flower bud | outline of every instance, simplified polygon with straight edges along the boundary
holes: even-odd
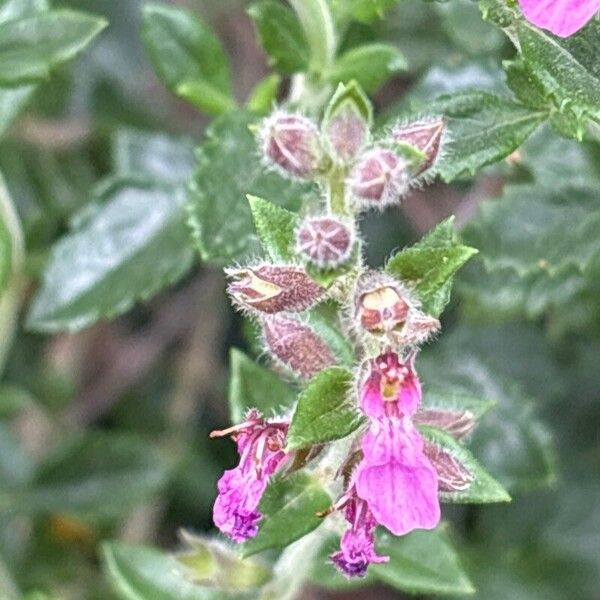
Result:
[[[312,280],[302,268],[293,266],[283,266],[266,264],[260,266],[225,270],[230,281],[227,290],[235,304],[243,308],[248,308],[264,313],[275,313],[283,311],[297,312],[305,310],[317,303],[323,295],[324,289]]]
[[[335,356],[327,344],[313,329],[301,322],[296,320],[277,315],[271,315],[263,318],[263,330],[265,345],[272,356],[299,376],[305,379],[309,379],[323,369],[334,365],[336,361]]]
[[[278,169],[284,175],[290,177],[309,178],[316,173],[322,160],[323,156],[319,133],[315,124],[308,118],[298,114],[291,114],[280,112],[276,112],[264,120],[259,134],[262,153],[267,162]]]
[[[461,439],[468,435],[474,428],[476,424],[475,414],[468,410],[433,408],[425,408],[417,413],[414,418],[415,424],[435,427],[445,431],[457,439]]]
[[[332,156],[342,162],[348,162],[356,157],[367,141],[369,132],[368,122],[359,111],[354,102],[347,100],[338,106],[324,123],[323,129],[328,147]]]
[[[405,159],[392,150],[380,147],[376,147],[363,154],[351,172],[349,183],[351,191],[355,197],[366,205],[383,207],[396,201],[408,191],[409,185],[409,179],[408,164]]]
[[[394,140],[411,145],[423,153],[424,157],[423,161],[418,165],[414,174],[419,175],[431,167],[435,162],[439,154],[442,143],[442,139],[446,128],[446,123],[441,117],[430,121],[421,121],[403,125],[397,125],[392,131],[392,136]]]
[[[424,444],[423,451],[425,455],[430,461],[437,472],[438,479],[439,492],[453,492],[462,491],[468,489],[474,480],[473,474],[454,456],[449,452],[436,444],[426,440]]]
[[[337,267],[347,261],[350,256],[353,244],[353,230],[342,221],[334,217],[328,216],[321,217],[310,217],[304,220],[296,232],[297,244],[297,252],[308,262],[322,269]]]

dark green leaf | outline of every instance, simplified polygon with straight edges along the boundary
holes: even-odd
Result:
[[[230,365],[229,402],[231,418],[233,423],[242,422],[248,409],[255,408],[268,417],[289,409],[295,400],[295,394],[293,390],[271,371],[252,360],[236,348],[232,348],[230,354]]]
[[[307,39],[300,23],[294,11],[283,3],[273,0],[259,0],[251,5],[248,12],[256,27],[261,45],[270,57],[271,64],[277,69],[285,73],[293,73],[306,70],[308,65],[309,55],[309,49]]]
[[[353,373],[341,367],[332,367],[322,371],[312,379],[299,396],[297,406],[293,416],[287,438],[287,448],[296,449],[332,441],[345,437],[358,428],[363,421],[363,417],[358,410],[353,388]]]
[[[43,283],[31,307],[28,317],[28,327],[40,331],[77,330],[89,325],[102,318],[111,318],[128,310],[136,300],[148,299],[159,290],[181,278],[193,264],[193,250],[187,241],[184,204],[186,194],[180,189],[155,184],[122,180],[102,191],[100,201],[104,203],[79,229],[61,239],[55,246],[45,271]]]
[[[0,82],[11,85],[39,81],[47,78],[51,70],[70,60],[83,50],[89,43],[107,24],[105,20],[75,11],[60,10],[36,14],[0,24]]]
[[[314,476],[304,473],[298,473],[287,478],[279,477],[270,483],[259,505],[259,510],[264,514],[257,536],[245,542],[242,548],[242,555],[246,557],[267,549],[285,547],[313,530],[324,521],[315,514],[327,509],[331,503],[331,498]]]
[[[341,55],[336,61],[326,76],[332,81],[345,83],[355,80],[369,93],[374,92],[393,75],[407,68],[406,60],[397,48],[387,44],[373,43],[354,48]]]
[[[149,4],[144,7],[142,31],[142,37],[151,61],[158,76],[170,90],[194,102],[197,106],[211,114],[218,114],[233,107],[232,85],[227,56],[220,42],[205,24],[190,12],[182,9],[161,4]]]
[[[303,196],[313,190],[311,186],[288,181],[273,172],[267,172],[261,163],[256,150],[256,142],[248,127],[255,121],[253,116],[239,111],[224,116],[213,123],[206,133],[206,139],[197,152],[198,166],[192,182],[188,204],[193,235],[203,258],[226,263],[233,259],[240,260],[258,250],[249,206],[245,194],[273,199],[286,208],[297,209]]]

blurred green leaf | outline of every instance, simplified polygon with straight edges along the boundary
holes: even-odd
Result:
[[[424,310],[435,316],[439,316],[450,299],[450,292],[453,276],[464,263],[477,253],[477,249],[462,245],[458,242],[454,226],[454,217],[452,216],[439,224],[416,244],[397,253],[387,262],[386,267],[387,272],[414,287],[415,291],[423,303]]]
[[[25,16],[48,10],[49,7],[48,0],[0,0],[0,23],[11,20],[21,18]]]
[[[375,91],[393,75],[407,69],[407,63],[400,51],[393,45],[379,43],[373,43],[357,47],[349,50],[337,58],[330,71],[325,74],[331,81],[347,83],[353,80],[357,81],[366,92],[371,93]]]
[[[340,367],[332,367],[322,371],[314,377],[300,394],[287,436],[287,449],[296,449],[336,440],[347,436],[359,427],[363,420],[362,414],[357,410],[353,387],[354,377],[352,372]]]
[[[277,477],[268,486],[259,505],[259,509],[264,516],[260,524],[257,536],[245,542],[242,548],[242,556],[247,557],[258,552],[268,549],[285,547],[313,530],[324,521],[315,514],[327,509],[331,503],[331,498],[314,476],[304,473],[298,473],[287,478]]]
[[[0,295],[3,293],[7,285],[12,269],[12,258],[13,246],[11,234],[1,219],[0,222]]]
[[[276,73],[272,73],[264,78],[255,85],[250,94],[247,101],[247,108],[250,112],[262,115],[266,115],[272,111],[277,100],[277,96],[282,80],[281,76]]]
[[[230,352],[229,404],[232,423],[239,423],[243,421],[246,413],[250,408],[256,408],[268,417],[289,409],[295,400],[296,395],[291,387],[285,383],[275,374],[248,357],[242,352],[236,348],[232,348]]]
[[[149,4],[144,7],[142,26],[142,38],[151,61],[158,76],[171,91],[186,98],[210,114],[217,114],[232,109],[235,105],[232,93],[232,85],[228,59],[220,42],[205,24],[190,12],[182,9],[161,4]]]
[[[194,239],[203,258],[223,263],[233,260],[240,260],[256,252],[258,248],[249,205],[245,199],[246,194],[275,199],[281,206],[293,210],[298,208],[303,197],[312,191],[312,186],[286,180],[275,173],[266,171],[258,156],[255,139],[248,128],[256,118],[240,110],[223,116],[214,122],[207,131],[205,140],[197,151],[198,165],[191,186],[188,203],[189,221]]]
[[[43,80],[49,76],[51,70],[73,58],[85,48],[90,42],[107,24],[104,19],[73,11],[61,10],[35,14],[0,24],[0,83],[12,85]]]
[[[333,12],[337,19],[341,21],[351,18],[366,24],[376,21],[383,18],[386,10],[398,3],[400,0],[328,0]]]
[[[269,56],[270,63],[281,72],[289,74],[306,70],[308,65],[310,51],[305,33],[294,11],[283,3],[272,0],[259,0],[252,3],[248,12],[256,27],[260,43]]]

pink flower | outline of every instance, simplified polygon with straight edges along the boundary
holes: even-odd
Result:
[[[360,398],[362,410],[371,418],[379,418],[388,416],[414,415],[421,401],[421,388],[419,379],[414,369],[414,355],[401,362],[397,353],[389,351],[369,361],[367,375],[361,387]]]
[[[364,456],[354,475],[354,479],[358,496],[367,502],[377,522],[383,525],[396,535],[403,535],[415,529],[431,529],[436,527],[440,520],[440,508],[438,496],[438,476],[436,470],[423,452],[423,439],[408,417],[397,417],[393,416],[372,420],[369,430],[362,439],[361,444]]]
[[[237,445],[240,461],[236,468],[225,471],[218,483],[218,495],[213,508],[213,519],[216,526],[225,534],[236,542],[242,542],[256,535],[258,531],[258,523],[263,516],[257,508],[271,475],[279,469],[287,456],[283,450],[288,427],[288,422],[264,420],[258,411],[252,410],[248,413],[246,422],[225,430],[212,432],[210,437],[219,437],[231,434]]]
[[[600,0],[519,0],[521,8],[526,18],[534,25],[548,30],[561,37],[568,37],[586,25],[600,9]]]
[[[329,556],[340,572],[349,577],[364,577],[370,563],[381,563],[389,561],[389,557],[377,555],[374,545],[374,532],[377,524],[366,502],[357,497],[353,488],[341,500],[342,504],[338,503],[338,507],[344,509],[346,519],[351,525],[342,536],[340,550]]]

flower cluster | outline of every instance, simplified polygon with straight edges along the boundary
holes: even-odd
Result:
[[[291,245],[297,259],[286,264],[262,262],[227,269],[228,291],[235,306],[257,321],[261,328],[265,350],[272,360],[302,383],[339,360],[329,342],[300,314],[329,299],[340,308],[340,324],[356,345],[356,403],[369,423],[358,435],[354,449],[341,466],[353,465],[338,501],[327,512],[341,511],[349,525],[342,537],[340,550],[330,556],[334,565],[347,576],[364,576],[369,564],[388,561],[375,550],[375,529],[380,524],[396,535],[436,527],[440,519],[439,491],[463,489],[471,483],[471,474],[449,454],[423,440],[416,425],[432,423],[458,436],[466,434],[473,424],[468,415],[420,410],[421,387],[414,365],[419,346],[440,328],[440,322],[423,311],[418,299],[404,283],[383,272],[364,268],[356,226],[356,216],[365,209],[394,204],[433,167],[443,145],[445,126],[442,118],[396,125],[380,140],[372,140],[370,105],[354,86],[342,87],[334,97],[320,126],[304,115],[277,111],[264,120],[257,137],[266,164],[288,178],[314,180],[324,189],[323,211],[300,219]],[[239,466],[222,475],[214,511],[214,523],[234,541],[241,542],[257,534],[260,519],[259,502],[270,477],[293,458],[286,447],[288,418],[266,419],[253,409],[243,424],[212,435],[233,434],[240,456]],[[334,276],[328,279],[318,276],[324,272]]]

